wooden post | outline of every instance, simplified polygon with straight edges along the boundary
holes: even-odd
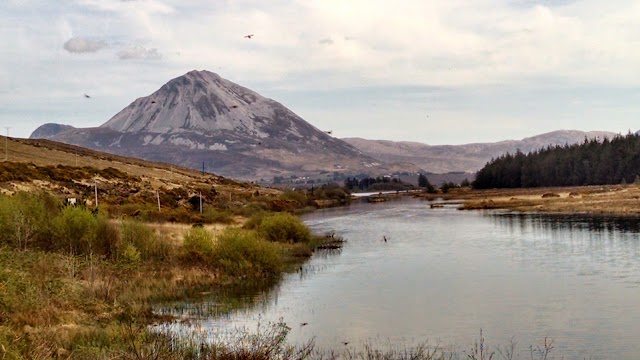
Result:
[[[5,126],[6,130],[5,147],[5,161],[8,161],[8,145],[9,131],[11,128],[12,127]]]
[[[95,207],[98,208],[98,197],[97,184],[97,180],[94,180],[95,197]]]
[[[203,212],[203,206],[202,195],[200,191],[199,195],[200,199],[200,214],[204,213]]]
[[[161,211],[161,207],[159,194],[159,190],[156,190],[157,200],[158,205],[158,209],[159,213]]]

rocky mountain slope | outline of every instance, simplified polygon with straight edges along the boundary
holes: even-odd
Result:
[[[600,131],[585,132],[574,130],[560,130],[517,140],[509,140],[493,143],[479,143],[459,145],[443,145],[433,146],[416,142],[398,142],[382,140],[370,140],[359,138],[344,138],[343,140],[357,148],[365,154],[386,162],[407,162],[412,163],[429,172],[436,173],[459,172],[475,172],[481,168],[492,158],[497,157],[507,152],[513,153],[519,149],[523,152],[530,152],[551,145],[557,145],[572,144],[580,142],[586,138],[612,138],[616,133]]]
[[[347,143],[316,128],[278,102],[271,100],[208,71],[192,71],[170,81],[151,95],[137,99],[100,127],[94,128],[79,128],[57,127],[47,124],[33,132],[32,138],[44,138],[122,155],[133,156],[148,160],[180,164],[192,168],[200,169],[204,165],[207,171],[236,179],[253,180],[275,176],[303,175],[337,171],[352,174],[364,172],[378,174],[400,170],[413,171],[417,170],[413,165],[387,166],[361,152]]]

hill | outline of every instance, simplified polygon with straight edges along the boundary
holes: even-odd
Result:
[[[96,183],[100,208],[106,208],[113,216],[127,215],[141,209],[143,220],[167,220],[187,222],[200,221],[217,221],[209,217],[219,215],[212,212],[225,212],[229,215],[248,215],[254,211],[293,209],[310,205],[303,196],[299,202],[283,199],[281,191],[238,182],[219,176],[165,163],[152,162],[105,153],[48,140],[41,140],[8,138],[7,144],[8,161],[0,162],[0,193],[11,194],[21,191],[46,191],[61,197],[77,198],[78,202],[94,207]],[[201,194],[203,199],[205,214],[201,216],[197,205]],[[157,209],[158,196],[161,202],[161,211]],[[0,137],[0,143],[5,143],[5,137]]]
[[[434,146],[416,142],[399,142],[383,140],[370,140],[358,138],[344,138],[345,141],[357,148],[365,154],[386,162],[405,162],[412,163],[428,172],[435,173],[462,172],[475,172],[484,166],[490,160],[508,152],[515,153],[518,149],[525,153],[549,146],[580,143],[586,138],[593,139],[612,138],[616,133],[600,131],[585,132],[574,130],[560,130],[517,140],[509,140],[492,143],[478,143],[459,145],[438,145]]]

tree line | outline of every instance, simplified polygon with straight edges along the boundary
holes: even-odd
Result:
[[[386,177],[366,177],[359,179],[355,177],[354,178],[348,177],[344,182],[345,188],[350,191],[355,190],[365,191],[368,190],[376,191],[385,190],[403,190],[413,188],[413,185],[404,183],[403,181],[397,178],[385,176]]]
[[[606,138],[601,141],[586,138],[582,143],[572,145],[556,146],[551,146],[526,154],[518,150],[515,154],[508,153],[490,161],[477,173],[472,187],[479,189],[496,188],[598,185],[634,182],[640,173],[640,135],[630,133],[624,136],[619,135],[611,139]]]

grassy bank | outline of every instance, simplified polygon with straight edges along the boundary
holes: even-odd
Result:
[[[578,213],[601,215],[626,216],[640,216],[640,186],[633,184],[627,185],[592,186],[572,187],[509,189],[472,190],[468,189],[458,189],[446,194],[421,194],[417,197],[437,202],[441,199],[450,200],[460,200],[462,204],[461,209],[465,210],[488,209],[499,209],[526,212],[541,212],[567,214]]]
[[[102,213],[95,213],[80,207],[63,207],[60,200],[45,193],[33,194],[19,193],[13,196],[0,196],[0,316],[0,359],[38,358],[150,358],[140,354],[169,340],[146,330],[148,324],[172,320],[151,312],[154,304],[198,298],[216,289],[231,285],[276,279],[284,272],[308,258],[322,239],[312,235],[297,217],[283,213],[261,213],[248,221],[246,228],[230,227],[215,233],[200,227],[190,228],[179,241],[157,228],[136,220],[115,221]]]

